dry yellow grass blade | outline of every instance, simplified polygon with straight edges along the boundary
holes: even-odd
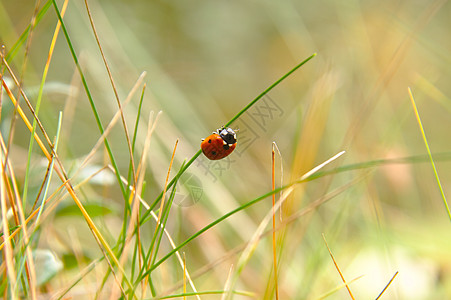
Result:
[[[0,190],[0,202],[2,221],[3,240],[4,240],[3,244],[5,244],[4,258],[6,266],[6,269],[8,280],[11,284],[11,285],[15,290],[16,284],[16,277],[15,266],[13,256],[13,249],[11,243],[9,232],[9,228],[7,216],[7,212],[8,210],[6,202],[5,179],[6,179],[5,168],[1,167]],[[11,295],[11,299],[16,299],[14,291]],[[0,153],[0,157],[4,157],[3,149]]]
[[[341,271],[333,255],[331,250],[328,245],[324,234],[322,234],[323,239],[333,262],[348,292],[351,298],[351,299],[355,300],[355,299],[349,287],[349,285],[347,281],[345,280],[344,276]]]

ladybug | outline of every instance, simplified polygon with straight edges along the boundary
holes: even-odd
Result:
[[[222,127],[212,134],[205,139],[202,140],[201,144],[201,148],[204,154],[208,159],[213,160],[218,160],[223,158],[227,156],[235,149],[237,141],[236,140],[236,134],[234,130],[230,128],[226,127]]]

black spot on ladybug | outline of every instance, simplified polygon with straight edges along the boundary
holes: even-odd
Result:
[[[223,145],[223,149],[226,150],[228,150],[230,148],[228,144],[224,144],[226,145]]]
[[[216,155],[216,151],[212,151],[211,153],[212,155]]]
[[[210,139],[209,138],[208,143],[211,143],[213,141]]]

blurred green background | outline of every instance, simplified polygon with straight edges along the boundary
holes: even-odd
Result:
[[[147,84],[137,149],[143,148],[149,111],[163,111],[151,141],[145,197],[150,204],[162,190],[175,140],[179,140],[172,174],[199,149],[200,140],[223,125],[266,88],[297,64],[315,52],[316,57],[278,86],[230,126],[238,131],[238,148],[227,159],[213,163],[201,155],[181,179],[186,185],[181,189],[167,227],[179,243],[226,212],[269,191],[271,187],[271,146],[276,141],[283,160],[283,182],[288,183],[340,151],[345,150],[346,154],[327,168],[362,162],[427,154],[411,104],[407,88],[412,89],[432,153],[450,153],[450,96],[451,5],[445,1],[145,1],[88,1],[103,49],[123,101],[141,73],[145,71]],[[451,295],[451,272],[449,220],[430,163],[420,162],[380,165],[360,170],[340,173],[302,185],[290,199],[284,211],[285,218],[336,188],[356,178],[365,178],[309,215],[289,224],[280,258],[280,289],[283,299],[315,299],[341,283],[321,236],[323,232],[347,280],[365,274],[350,286],[357,299],[375,298],[397,270],[398,276],[381,299],[445,299]],[[75,171],[78,162],[93,147],[100,135],[64,36],[60,33],[47,80],[41,118],[49,134],[55,134],[58,112],[64,110],[63,137],[60,155],[69,170]],[[64,21],[105,126],[118,109],[109,80],[91,29],[83,1],[70,1]],[[269,197],[266,203],[260,203],[222,223],[184,248],[191,270],[196,271],[223,257],[231,250],[249,240],[264,216],[271,208]],[[23,87],[34,101],[57,19],[52,6],[34,30]],[[0,42],[9,50],[29,24],[35,6],[30,0],[0,2]],[[263,295],[271,274],[270,240],[264,239],[240,278],[239,288]],[[81,193],[89,201],[99,199],[117,212],[100,221],[113,238],[120,226],[122,202],[116,184],[92,184]],[[231,263],[235,263],[239,254],[228,257],[195,280],[199,290],[222,289]],[[51,237],[59,235],[59,243],[53,243],[51,238],[42,238],[41,244],[62,256],[69,251],[62,236],[76,220],[49,216],[47,225]],[[108,138],[121,168],[126,175],[129,156],[123,130],[118,124]],[[14,144],[15,164],[23,164],[30,135],[22,124],[18,124]],[[445,194],[449,196],[451,177],[449,158],[435,162]],[[162,275],[158,291],[170,290],[181,278],[182,270]],[[136,94],[125,110],[129,129],[134,126],[139,98]],[[2,131],[7,133],[12,106],[4,96],[2,115]],[[24,55],[23,47],[10,63],[19,74]],[[86,233],[94,250],[85,249],[86,257],[94,258],[100,255],[91,237]],[[342,289],[330,298],[349,299],[346,290]],[[99,153],[92,164],[103,165],[105,160]],[[60,282],[61,286],[73,276],[69,273]]]

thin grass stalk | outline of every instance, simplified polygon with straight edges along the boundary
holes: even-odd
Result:
[[[150,248],[150,254],[149,259],[147,263],[147,268],[150,268],[150,266],[153,261],[153,256],[157,254],[158,250],[155,246],[154,242],[157,235],[158,234],[161,222],[161,219],[165,202],[165,197],[168,186],[168,182],[174,159],[176,150],[179,140],[177,139],[174,147],[167,174],[163,191],[163,193],[161,201],[160,206],[157,223],[155,229],[152,242]],[[147,286],[147,276],[144,280],[144,282],[143,286]],[[174,189],[175,191],[175,187],[174,185]]]
[[[183,253],[183,292],[185,295],[186,291],[186,256],[184,251]],[[184,294],[183,299],[186,300],[186,295],[185,296]]]
[[[410,88],[408,88],[409,97],[410,97],[412,105],[421,133],[429,158],[434,174],[443,202],[449,218],[451,221],[451,212],[443,189],[440,180],[431,152],[425,132],[423,127],[419,113],[417,109],[413,95]]]
[[[157,238],[156,239],[156,243],[154,247],[155,249],[154,253],[149,262],[149,266],[153,264],[156,261],[163,234],[164,230],[165,230],[170,210],[171,209],[176,192],[176,186],[174,186],[171,191],[168,202],[165,206],[164,211],[161,218],[162,218],[163,222],[162,223],[160,219],[160,224],[159,229],[156,233]]]
[[[275,294],[276,300],[280,299],[279,298],[278,284],[277,259],[277,255],[276,251],[277,247],[276,242],[276,233],[275,229],[276,225],[276,209],[275,207],[276,201],[275,199],[276,195],[274,192],[272,195],[272,207],[273,211],[272,220],[272,226],[273,230],[272,239],[273,263],[274,276]],[[272,191],[276,190],[275,189],[275,155],[274,144],[273,142],[272,153]]]
[[[399,272],[397,270],[395,273],[387,284],[381,292],[375,299],[376,300],[380,299],[381,297],[391,284],[394,280],[396,276],[397,276]]]
[[[327,243],[327,241],[324,234],[322,234],[323,239],[333,262],[346,288],[352,300],[356,300],[355,299],[351,291],[348,283],[345,279],[334,257],[330,248]]]
[[[119,109],[125,136],[126,137],[126,141],[128,148],[130,157],[132,172],[132,177],[133,181],[132,182],[133,186],[136,186],[137,181],[136,180],[135,166],[134,161],[133,152],[131,144],[127,125],[123,111],[121,103],[114,80],[112,74],[101,45],[100,40],[95,27],[91,12],[88,5],[88,1],[85,0],[85,5],[93,33],[95,38],[105,66],[111,83],[116,100]],[[129,191],[127,188],[127,194]]]
[[[139,122],[141,118],[143,99],[144,101],[144,96],[147,85],[145,84],[144,83],[142,90],[140,100],[138,105],[137,114],[134,127],[132,140],[131,144],[132,150],[133,155],[135,152],[136,141],[137,137]],[[130,160],[128,174],[127,178],[127,182],[131,182],[130,181],[132,174],[132,163]]]
[[[5,67],[4,69],[3,57],[5,57],[5,51],[6,49],[4,45],[1,45],[0,48],[0,53],[2,58],[0,62],[0,81],[3,82],[3,78]],[[0,122],[2,119],[1,120],[3,104],[2,98],[3,94],[3,84],[0,84]]]
[[[139,265],[139,269],[141,269],[143,265],[141,252],[143,253],[139,232],[137,227],[137,237],[134,248],[131,269],[131,274],[130,278],[133,280],[135,276],[134,275],[136,262],[136,258],[138,257]],[[134,156],[139,122],[141,116],[142,108],[143,101],[146,88],[146,84],[144,84],[143,87],[138,107],[136,120],[133,133],[132,144],[132,151]],[[130,160],[129,167],[127,179],[127,182],[131,182],[130,181],[132,169],[131,165],[132,163]],[[138,218],[138,223],[140,218],[141,206],[138,212],[139,213]],[[125,232],[125,228],[123,228],[121,232]],[[125,218],[125,212],[124,210],[124,220]],[[139,165],[138,168],[139,170]]]

